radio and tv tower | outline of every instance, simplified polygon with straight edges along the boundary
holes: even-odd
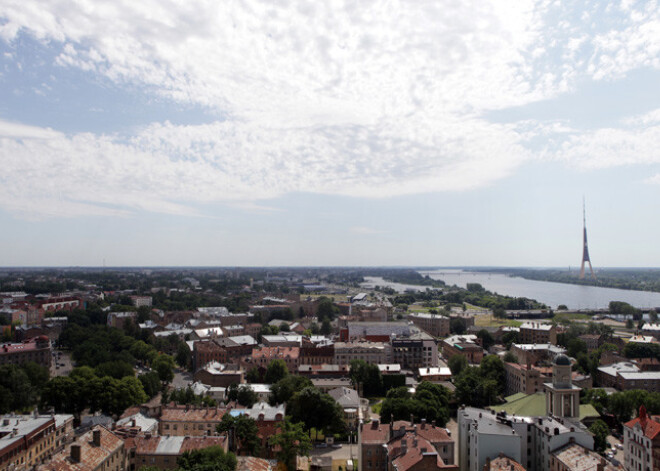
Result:
[[[585,279],[585,262],[588,262],[592,280],[597,280],[590,260],[588,246],[587,241],[586,218],[586,212],[584,198],[583,199],[583,252],[581,264],[581,268],[580,272],[579,279]]]

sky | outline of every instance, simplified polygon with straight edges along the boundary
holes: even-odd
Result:
[[[531,266],[574,267],[580,264],[582,248],[582,202],[586,200],[590,253],[594,267],[659,266],[660,200],[660,5],[655,1],[412,0],[408,1],[176,1],[2,0],[0,22],[0,266],[239,266],[302,265]]]

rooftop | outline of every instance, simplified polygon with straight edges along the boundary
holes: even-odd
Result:
[[[605,464],[604,471],[614,471],[618,469],[606,461],[598,454],[585,448],[578,444],[574,443],[560,448],[553,453],[554,457],[568,469],[572,471],[589,471],[596,470],[601,463]]]
[[[262,347],[262,348],[253,350],[252,355],[253,358],[264,358],[268,359],[283,358],[290,358],[294,359],[299,357],[300,351],[300,347]]]
[[[212,408],[195,408],[180,406],[175,407],[165,407],[162,409],[161,422],[169,421],[170,422],[204,422],[202,423],[221,421],[222,417],[226,412],[226,409]]]
[[[99,468],[104,461],[113,453],[124,446],[124,441],[120,438],[102,426],[98,426],[81,436],[64,450],[53,456],[49,462],[39,467],[38,469],[58,471],[62,470],[85,471],[90,471]],[[74,462],[71,458],[71,446],[80,446],[80,462]],[[93,435],[94,431],[100,431],[100,447],[93,444]]]
[[[553,327],[553,325],[548,323],[534,322],[524,322],[520,327],[520,329],[530,329],[535,330],[550,331]]]

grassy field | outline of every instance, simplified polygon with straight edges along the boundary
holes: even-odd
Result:
[[[591,320],[592,318],[590,315],[582,313],[564,313],[555,311],[555,315],[553,319],[557,324],[563,321],[578,321]]]
[[[475,325],[481,327],[493,327],[506,326],[519,327],[522,323],[522,321],[505,319],[500,319],[496,318],[491,314],[486,314],[482,315],[475,316]]]

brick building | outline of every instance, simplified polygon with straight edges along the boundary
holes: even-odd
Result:
[[[137,437],[126,440],[126,445],[130,453],[128,463],[129,469],[136,470],[142,467],[156,467],[160,469],[173,469],[177,468],[177,458],[187,451],[198,450],[214,446],[219,446],[228,452],[228,441],[226,436],[152,436],[148,434],[145,436]]]
[[[284,361],[289,372],[293,374],[297,373],[300,362],[300,347],[263,347],[258,349],[254,349],[250,358],[247,359],[250,365],[265,371],[271,361],[278,359],[280,359]]]
[[[551,324],[536,322],[525,322],[520,327],[519,339],[522,344],[548,344],[557,345],[557,335],[556,326]]]
[[[617,471],[619,468],[606,461],[604,457],[576,443],[571,443],[553,452],[551,456],[550,463],[550,471],[573,471],[577,470],[610,471]]]
[[[45,336],[41,336],[24,341],[21,343],[6,343],[0,345],[0,365],[9,364],[21,364],[29,362],[33,362],[50,369],[51,365],[51,347],[50,340]]]
[[[443,356],[447,360],[456,355],[464,356],[470,364],[480,364],[481,361],[484,355],[484,349],[477,343],[479,338],[475,335],[455,335],[442,340],[441,343]]]
[[[92,430],[82,435],[66,448],[52,457],[49,462],[37,467],[37,471],[77,471],[81,470],[90,471],[122,471],[126,469],[126,452],[123,440],[102,426],[97,426]]]
[[[541,370],[531,365],[523,365],[516,363],[508,363],[504,363],[505,369],[506,392],[505,395],[508,396],[521,392],[527,394],[531,394],[543,391],[543,384],[551,379],[549,376],[541,372]]]
[[[233,384],[242,384],[244,377],[244,370],[232,365],[222,364],[218,362],[210,362],[198,370],[194,373],[193,377],[196,382],[200,382],[206,385],[214,387],[222,387],[226,388]]]
[[[362,341],[356,342],[337,342],[334,346],[334,363],[338,365],[350,365],[350,362],[354,359],[362,360],[370,364],[384,364],[391,363],[392,355],[392,348],[390,343]]]
[[[381,471],[386,469],[391,470],[393,466],[403,461],[395,461],[403,454],[396,451],[401,449],[401,439],[407,436],[406,447],[415,449],[410,451],[417,455],[421,454],[421,448],[426,448],[426,452],[434,455],[441,460],[443,465],[447,466],[451,469],[458,469],[451,466],[455,464],[454,449],[454,441],[448,434],[445,428],[424,422],[417,424],[405,421],[399,421],[388,424],[382,424],[377,419],[367,424],[361,424],[358,430],[358,440],[359,446],[358,450],[359,464],[361,471]],[[434,467],[438,462],[419,464],[418,456],[412,464],[417,465],[405,469],[439,469]],[[415,446],[411,440],[415,438],[421,443],[427,446]],[[431,463],[431,467],[425,467]],[[426,445],[427,441],[431,446]]]
[[[127,322],[131,322],[136,323],[137,316],[137,312],[127,311],[129,312],[112,312],[108,313],[107,318],[107,326],[122,329]]]
[[[163,407],[159,425],[159,435],[184,436],[217,436],[216,427],[221,421],[227,410],[219,408],[199,408],[188,406],[170,406]]]
[[[434,337],[445,337],[450,335],[450,318],[442,315],[419,312],[420,313],[410,313],[408,316],[408,320],[425,332]]]
[[[399,364],[404,368],[414,370],[425,367],[437,367],[439,363],[437,345],[435,341],[430,335],[423,332],[417,332],[406,338],[391,338],[392,358],[392,362]]]

